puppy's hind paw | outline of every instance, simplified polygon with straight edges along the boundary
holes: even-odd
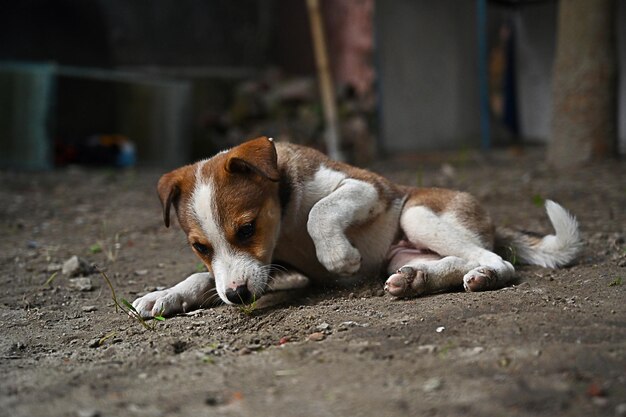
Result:
[[[480,267],[472,270],[463,277],[463,285],[465,290],[469,292],[485,291],[495,288],[498,280],[496,271],[490,268],[484,267]]]
[[[411,266],[404,266],[398,270],[395,274],[391,275],[386,281],[384,289],[391,295],[398,297],[418,296],[424,293],[426,289],[427,275],[425,271]]]

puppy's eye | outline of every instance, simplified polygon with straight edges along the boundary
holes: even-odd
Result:
[[[198,242],[196,242],[192,244],[192,245],[195,250],[202,255],[206,256],[210,255],[211,250],[208,246]]]
[[[240,242],[244,242],[251,238],[254,235],[255,231],[255,226],[254,222],[250,222],[243,225],[238,229],[236,234],[237,238]]]

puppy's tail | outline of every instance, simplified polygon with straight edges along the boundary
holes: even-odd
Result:
[[[547,213],[556,233],[544,236],[531,233],[502,228],[496,228],[496,249],[514,263],[521,263],[537,265],[550,268],[557,268],[571,263],[577,256],[582,246],[579,234],[578,223],[574,216],[561,206],[551,200],[547,200],[545,205]]]

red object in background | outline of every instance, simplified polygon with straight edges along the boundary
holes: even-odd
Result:
[[[91,136],[85,140],[75,141],[69,141],[57,139],[55,143],[55,166],[65,166],[71,164],[77,164],[95,166],[109,166],[126,167],[133,166],[136,161],[134,144],[129,138],[123,135],[115,134],[108,135],[95,135]]]

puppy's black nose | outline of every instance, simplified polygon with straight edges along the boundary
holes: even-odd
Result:
[[[225,292],[226,298],[230,301],[235,304],[249,304],[253,298],[252,294],[249,290],[246,285],[241,285],[235,289],[227,288]]]

